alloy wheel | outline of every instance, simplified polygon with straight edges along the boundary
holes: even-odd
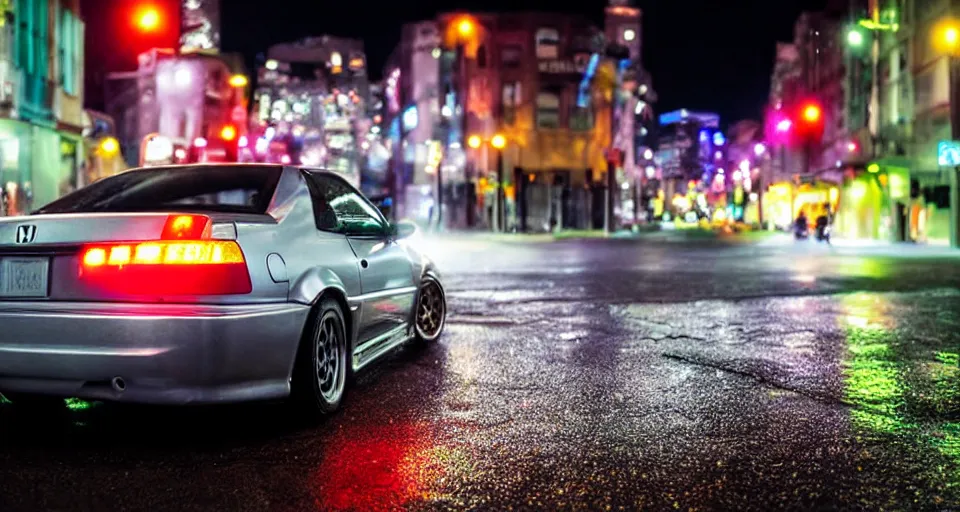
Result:
[[[426,280],[421,289],[416,312],[416,327],[419,335],[426,340],[432,340],[439,336],[444,324],[446,311],[445,310],[445,299],[442,291],[438,283],[432,280]]]
[[[343,358],[344,344],[336,316],[332,314],[327,314],[322,319],[316,334],[316,345],[315,367],[318,388],[323,398],[328,402],[333,403],[339,399],[343,388]]]

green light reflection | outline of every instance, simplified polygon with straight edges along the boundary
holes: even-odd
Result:
[[[860,435],[888,442],[930,449],[930,475],[947,489],[957,489],[960,483],[960,425],[955,416],[960,402],[960,355],[955,351],[933,351],[918,343],[910,334],[917,319],[905,304],[891,305],[887,296],[862,294],[842,296],[839,326],[846,336],[846,348],[842,362],[844,382],[843,401],[851,406],[850,421]],[[897,318],[903,318],[899,331]],[[937,453],[945,458],[938,461]]]
[[[890,343],[893,339],[890,329],[884,323],[884,313],[888,305],[879,295],[854,294],[842,297],[841,304],[844,315],[841,319],[841,327],[846,334],[847,346],[847,356],[843,363],[843,373],[845,378],[844,401],[856,408],[850,413],[854,423],[876,431],[893,432],[906,427],[899,412],[903,404],[904,391],[899,372]]]

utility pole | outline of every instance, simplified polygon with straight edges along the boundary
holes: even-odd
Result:
[[[618,131],[618,118],[617,113],[623,80],[624,63],[629,61],[623,58],[624,49],[615,44],[609,44],[607,48],[607,55],[612,58],[615,68],[616,79],[613,85],[610,107],[610,144],[608,149],[604,221],[604,232],[608,235],[616,231],[615,202],[619,194],[616,177],[617,151],[614,145]]]
[[[949,68],[949,82],[951,133],[952,141],[960,140],[960,96],[960,62],[955,54],[947,55]],[[950,170],[949,182],[950,190],[950,246],[955,248],[960,247],[960,167],[955,167]]]
[[[505,227],[504,204],[504,161],[502,148],[497,148],[497,185],[495,191],[495,211],[497,231],[502,232],[506,231]]]

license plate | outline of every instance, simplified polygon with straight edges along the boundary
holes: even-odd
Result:
[[[48,291],[49,258],[2,258],[0,262],[0,297],[24,298],[47,297]]]

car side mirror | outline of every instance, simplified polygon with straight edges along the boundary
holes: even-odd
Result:
[[[416,233],[417,229],[418,229],[416,225],[407,221],[402,221],[390,225],[390,231],[394,238],[399,239],[404,239],[409,237]]]

